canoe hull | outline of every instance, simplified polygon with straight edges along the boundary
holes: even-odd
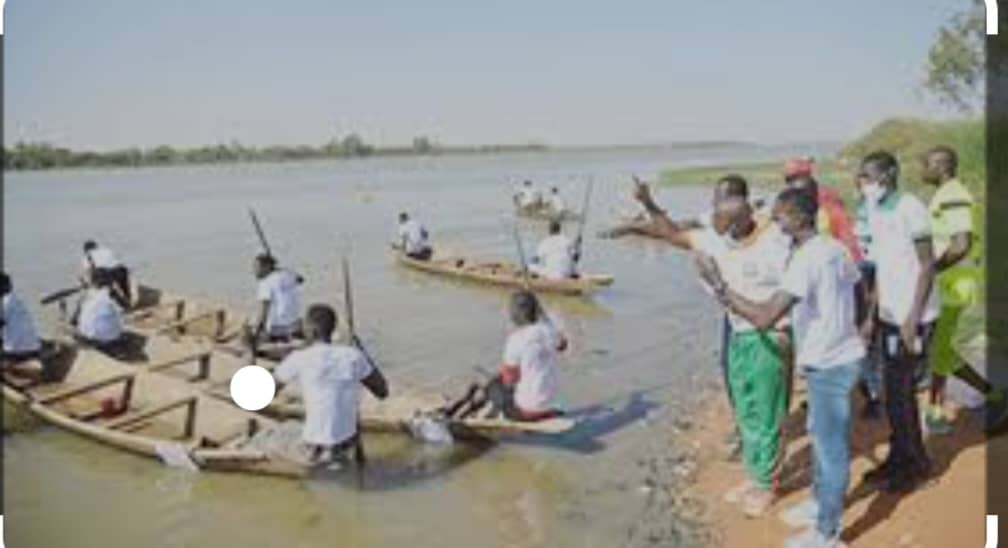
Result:
[[[396,259],[399,265],[412,269],[459,280],[501,287],[520,289],[526,287],[526,280],[521,270],[508,263],[473,263],[461,258],[438,258],[428,261],[422,261],[410,258],[398,252]],[[551,280],[534,276],[529,278],[528,283],[531,289],[536,292],[576,296],[584,296],[611,285],[615,279],[609,275],[584,275],[578,278],[559,280]]]

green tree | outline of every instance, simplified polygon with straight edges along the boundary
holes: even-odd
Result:
[[[985,42],[986,34],[986,12],[983,0],[973,0],[972,5],[966,10],[955,15],[947,24],[940,28],[935,42],[930,49],[926,65],[927,74],[924,83],[925,88],[942,102],[964,112],[969,112],[981,108],[984,92],[986,68]]]

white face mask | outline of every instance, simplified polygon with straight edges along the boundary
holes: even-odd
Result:
[[[885,190],[879,183],[863,183],[861,187],[861,191],[868,203],[873,204],[878,203],[884,194]]]

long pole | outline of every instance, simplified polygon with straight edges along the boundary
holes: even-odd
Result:
[[[594,181],[594,178],[589,178],[582,206],[578,233],[575,245],[576,247],[576,252],[575,259],[579,262],[582,255],[583,239],[584,230],[586,225],[588,210],[592,193]]]
[[[267,256],[273,257],[272,253],[258,218],[254,210],[249,206],[248,211],[252,222],[263,249]]]
[[[348,336],[351,344],[357,347],[364,356],[367,361],[374,367],[374,362],[356,333],[355,328],[354,311],[349,262],[345,255],[342,259],[342,271],[344,283],[344,302]],[[358,464],[362,464],[366,461],[360,420],[358,417],[357,426],[357,432],[354,450],[354,456],[355,460]]]

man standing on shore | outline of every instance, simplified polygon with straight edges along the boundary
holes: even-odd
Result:
[[[960,317],[967,308],[977,303],[982,273],[982,265],[974,222],[974,198],[957,177],[958,159],[955,150],[945,146],[937,146],[925,154],[922,179],[927,183],[938,187],[929,205],[936,255],[935,267],[938,272],[937,280],[941,299],[941,310],[935,328],[933,352],[931,357],[932,379],[929,408],[925,414],[925,423],[930,433],[938,434],[947,433],[951,428],[944,410],[945,385],[948,377],[954,375],[984,395],[987,409],[987,428],[993,430],[1008,417],[1008,406],[1004,390],[996,389],[973,368],[957,355],[953,343]]]
[[[750,517],[760,517],[776,498],[775,490],[783,453],[781,427],[787,408],[787,379],[791,356],[791,334],[786,318],[779,318],[772,325],[757,329],[743,317],[731,313],[731,334],[727,350],[728,370],[727,379],[734,405],[736,423],[741,435],[743,460],[749,481],[728,492],[725,497],[729,502],[742,502],[744,514]],[[722,198],[716,204],[713,221],[717,231],[688,231],[677,225],[655,204],[646,185],[638,183],[635,196],[651,217],[657,234],[673,246],[708,254],[737,290],[751,300],[766,300],[778,290],[790,253],[790,243],[772,222],[754,220],[751,206],[744,198]],[[739,176],[727,176],[725,180],[745,182]]]
[[[797,514],[796,523],[811,525],[809,529],[788,539],[785,546],[789,548],[831,548],[839,545],[840,520],[849,479],[850,431],[850,392],[859,376],[865,349],[855,323],[854,290],[859,280],[859,272],[843,246],[831,238],[817,233],[815,222],[817,207],[815,197],[804,191],[789,188],[778,197],[775,215],[782,231],[794,240],[795,248],[779,287],[771,297],[755,300],[741,292],[731,279],[722,275],[719,261],[704,255],[697,257],[701,273],[731,312],[749,322],[758,330],[772,329],[790,311],[796,345],[797,363],[806,373],[809,395],[809,429],[813,442],[815,500],[804,501],[784,514]]]
[[[877,305],[884,375],[885,404],[891,431],[888,456],[882,465],[865,474],[865,481],[889,492],[908,491],[930,475],[931,463],[923,443],[921,422],[916,394],[917,375],[926,365],[939,306],[938,295],[933,289],[935,264],[930,214],[918,197],[898,190],[899,164],[893,155],[883,150],[865,156],[857,175],[866,201],[873,254],[876,266]],[[868,314],[868,321],[874,321],[876,315]]]

